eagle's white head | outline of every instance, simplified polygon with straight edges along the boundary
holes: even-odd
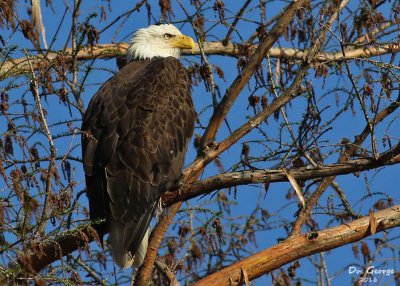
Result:
[[[168,24],[163,24],[161,25],[152,25],[146,28],[142,28],[135,32],[129,44],[127,51],[127,58],[128,62],[135,60],[150,59],[154,57],[166,57],[171,56],[179,59],[181,53],[181,49],[193,49],[195,45],[193,39],[190,37],[182,34],[174,25]]]

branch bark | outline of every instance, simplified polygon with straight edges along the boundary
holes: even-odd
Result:
[[[329,64],[351,59],[367,58],[400,52],[400,45],[396,43],[389,44],[382,44],[366,45],[360,48],[349,48],[344,50],[344,54],[341,52],[320,52],[316,54],[312,61],[314,63],[324,63]],[[127,43],[119,43],[115,44],[99,44],[91,46],[83,46],[76,56],[76,61],[83,61],[95,59],[108,59],[122,56],[126,54]],[[227,43],[225,46],[221,40],[214,42],[207,42],[203,43],[203,50],[205,54],[235,57],[246,55],[248,50],[253,51],[257,49],[258,45],[244,45],[236,43]],[[0,64],[0,79],[24,74],[30,70],[27,57],[15,59],[11,59]],[[294,61],[303,61],[309,52],[308,48],[304,50],[289,48],[285,48],[273,47],[265,54],[272,58],[283,58]],[[32,55],[29,57],[32,63],[33,70],[41,69],[43,61],[53,63],[58,55],[63,55],[65,62],[69,64],[72,60],[72,49],[69,48],[64,51],[48,52],[46,56],[40,55]],[[183,56],[200,55],[200,51],[197,45],[193,50],[183,50]]]
[[[95,240],[100,241],[96,231],[90,226],[91,225],[76,229],[63,234],[53,240],[49,240],[42,242],[36,247],[36,252],[22,256],[19,262],[24,269],[33,272],[38,272],[51,263],[60,259],[70,253],[80,248],[87,246],[90,242]]]
[[[168,192],[163,195],[163,201],[166,205],[170,205],[179,201],[185,201],[194,198],[198,196],[207,194],[220,189],[232,187],[240,185],[245,185],[253,183],[262,183],[268,181],[269,183],[278,182],[288,182],[287,176],[283,173],[281,169],[272,169],[270,170],[247,171],[239,172],[234,172],[222,174],[210,177],[206,179],[183,185],[178,191],[172,192]],[[291,169],[290,173],[296,180],[303,181],[314,179],[349,174],[374,169],[376,168],[400,163],[400,143],[389,150],[381,154],[377,161],[373,158],[363,158],[347,161],[342,163],[338,163],[315,167],[309,166]]]
[[[317,232],[316,239],[314,232],[312,237],[306,234],[290,238],[270,248],[264,250],[248,258],[227,267],[218,272],[209,275],[191,285],[198,286],[205,285],[210,286],[239,285],[243,284],[241,277],[242,269],[246,270],[249,279],[252,280],[284,265],[306,256],[336,248],[355,242],[372,235],[369,228],[369,224],[370,220],[369,215],[355,221],[321,231]],[[378,223],[377,232],[381,232],[396,227],[400,226],[400,205],[399,205],[379,211],[374,214]]]

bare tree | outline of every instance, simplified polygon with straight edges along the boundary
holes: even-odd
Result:
[[[80,138],[81,118],[92,95],[124,62],[125,48],[133,30],[154,23],[171,22],[197,39],[197,49],[184,52],[183,61],[191,78],[198,119],[192,148],[187,157],[187,165],[182,174],[182,186],[163,195],[164,210],[153,229],[145,262],[135,275],[135,285],[238,285],[255,283],[278,285],[335,285],[337,280],[358,285],[364,283],[399,284],[399,235],[390,229],[400,226],[400,205],[396,181],[400,163],[399,124],[399,1],[273,1],[171,0],[111,1],[0,1],[0,177],[0,247],[0,285],[39,284],[93,285],[130,284],[130,273],[114,266],[106,240],[102,247],[89,219],[81,163]]]

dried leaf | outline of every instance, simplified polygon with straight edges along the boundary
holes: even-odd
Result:
[[[42,17],[41,5],[40,0],[32,0],[32,23],[38,33],[40,30],[45,49],[47,49],[47,44],[45,34],[46,36],[45,29],[45,28],[43,24]]]
[[[352,248],[353,254],[356,259],[359,259],[359,250],[357,244],[353,244]]]
[[[275,76],[275,80],[278,84],[280,82],[281,78],[282,71],[281,68],[281,62],[279,56],[277,59],[276,67]]]
[[[159,5],[161,10],[162,16],[164,19],[168,16],[166,15],[173,16],[174,16],[172,9],[171,2],[170,0],[159,0]]]
[[[361,241],[361,252],[363,256],[364,260],[364,263],[366,263],[370,261],[371,260],[371,256],[369,248],[367,243],[363,241],[362,243]]]
[[[297,182],[295,178],[290,174],[289,170],[285,169],[287,168],[281,168],[282,172],[286,175],[289,181],[296,192],[297,195],[301,204],[302,204],[303,208],[305,207],[305,201],[304,197],[302,193],[302,190],[300,186]]]

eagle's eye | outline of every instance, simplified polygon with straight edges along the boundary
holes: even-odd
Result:
[[[168,33],[167,33],[165,34],[164,35],[165,40],[166,39],[169,39],[174,36]]]

